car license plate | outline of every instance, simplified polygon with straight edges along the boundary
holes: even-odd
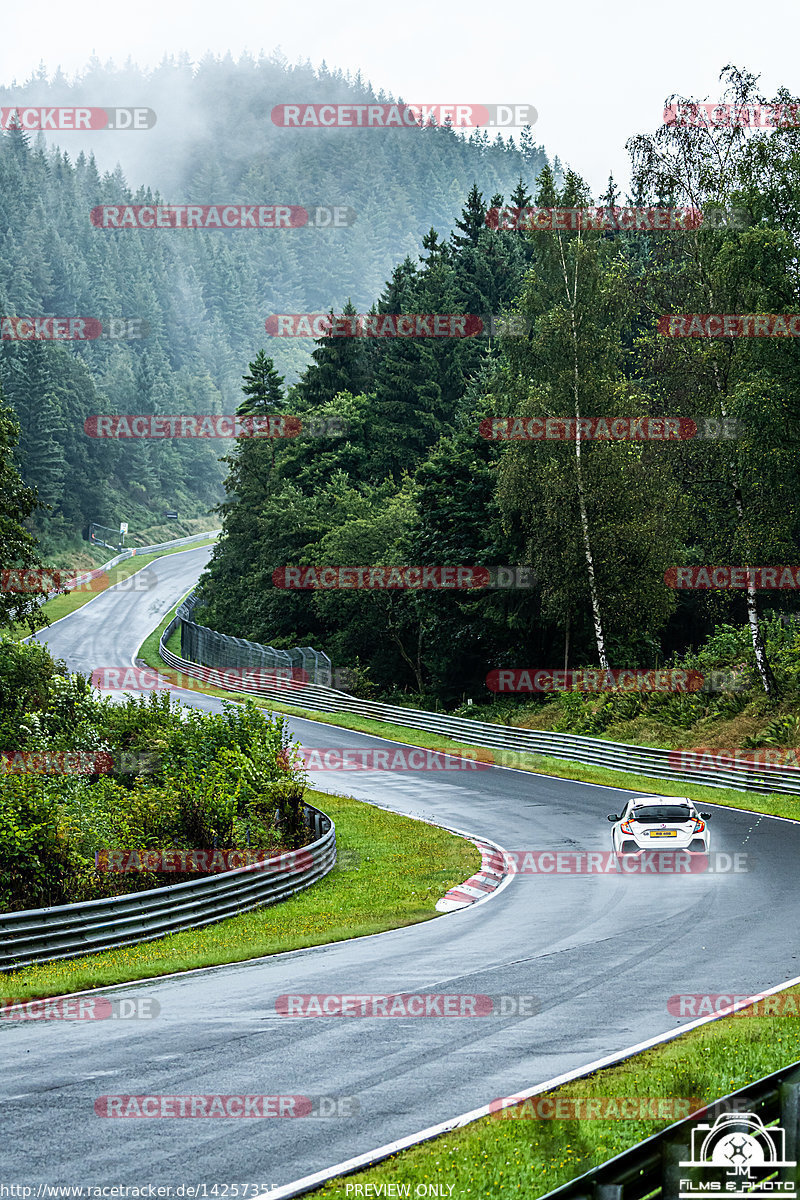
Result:
[[[650,836],[653,837],[668,837],[677,836],[677,830],[660,830],[658,831],[651,831]]]

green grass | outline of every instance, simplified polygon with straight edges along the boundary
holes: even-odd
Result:
[[[326,1184],[320,1191],[327,1198],[356,1199],[355,1184],[362,1185],[361,1196],[381,1194],[363,1189],[365,1184],[411,1185],[411,1197],[419,1184],[440,1184],[440,1195],[481,1200],[512,1196],[538,1197],[566,1183],[681,1118],[681,1112],[664,1120],[602,1119],[531,1119],[532,1105],[510,1110],[506,1117],[492,1116],[397,1155],[371,1169]],[[708,1103],[800,1059],[800,1017],[735,1015],[718,1020],[624,1061],[547,1094],[555,1098],[641,1097],[693,1099]]]
[[[0,985],[5,998],[40,998],[202,967],[239,962],[255,957],[328,943],[409,925],[436,917],[435,903],[448,889],[480,869],[480,853],[473,844],[446,831],[351,799],[310,791],[306,799],[327,813],[335,823],[338,851],[349,851],[343,868],[337,867],[322,880],[286,901],[200,929],[172,934],[152,942],[50,963],[36,964],[5,975]]]
[[[154,561],[168,555],[215,544],[217,538],[207,538],[185,546],[141,556],[137,555],[123,561],[107,571],[108,579],[102,581],[104,586],[96,590],[80,589],[60,594],[45,602],[41,607],[51,624],[79,609],[111,586],[134,575]],[[2,632],[17,640],[28,636],[30,630],[22,624],[3,628]]]

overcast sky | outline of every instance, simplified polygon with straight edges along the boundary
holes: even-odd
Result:
[[[410,102],[530,103],[538,110],[535,138],[585,176],[597,196],[612,169],[620,184],[628,184],[628,165],[624,141],[634,133],[653,130],[660,122],[664,98],[673,91],[699,99],[719,97],[719,70],[730,62],[762,75],[762,89],[770,96],[781,83],[798,93],[799,0],[774,0],[762,5],[745,0],[700,4],[606,3],[590,0],[549,3],[490,4],[477,0],[447,5],[408,0],[403,3],[342,4],[327,0],[259,4],[246,0],[137,0],[136,4],[69,5],[60,0],[37,0],[36,6],[7,2],[1,17],[0,83],[23,82],[43,61],[49,72],[60,66],[69,75],[81,70],[92,52],[121,64],[129,55],[142,66],[154,66],[164,54],[186,50],[194,61],[208,51],[233,53],[282,50],[291,63],[303,59],[361,72],[375,85]]]

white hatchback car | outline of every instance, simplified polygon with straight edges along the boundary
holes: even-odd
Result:
[[[651,796],[635,796],[627,802],[621,815],[610,814],[607,819],[615,824],[612,830],[612,849],[617,855],[638,854],[647,850],[683,850],[707,854],[710,850],[710,835],[706,823],[711,814],[699,813],[690,798]]]

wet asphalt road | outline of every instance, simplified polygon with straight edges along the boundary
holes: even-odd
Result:
[[[156,1020],[2,1023],[0,1182],[19,1184],[283,1184],[677,1027],[666,1003],[674,993],[753,993],[799,975],[800,896],[795,885],[800,825],[705,805],[712,813],[713,849],[748,854],[750,869],[742,873],[682,875],[520,875],[491,900],[476,907],[390,933],[108,992],[107,996],[146,995],[159,1000]],[[607,818],[630,793],[499,768],[477,771],[317,771],[313,784],[488,837],[508,850],[609,849]],[[206,548],[168,556],[147,569],[151,586],[112,589],[40,636],[72,669],[127,667],[141,642],[197,577],[210,551]],[[275,1012],[278,995],[421,992],[537,997],[537,1014],[412,1018],[285,1017]],[[105,1095],[280,1095],[342,1098],[336,1116],[289,1119],[105,1119],[95,1114],[95,1099]],[[291,718],[290,727],[306,747],[385,747],[384,741],[324,724]],[[185,701],[213,709],[219,702],[185,693]]]

